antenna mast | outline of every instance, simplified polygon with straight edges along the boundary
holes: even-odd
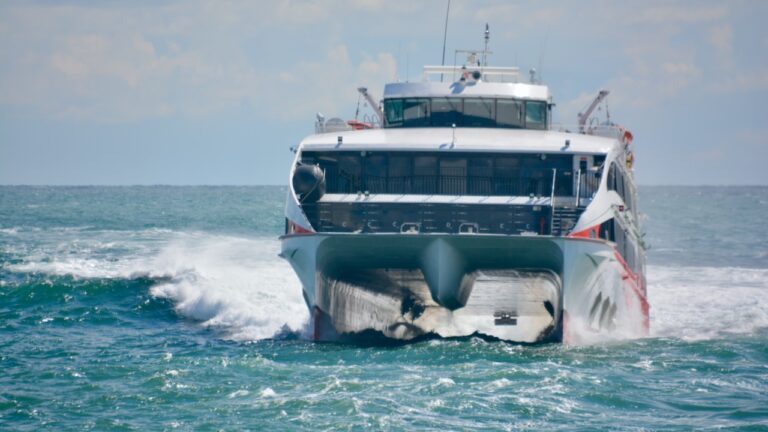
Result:
[[[490,34],[489,29],[489,25],[490,24],[486,23],[484,37],[485,43],[485,47],[483,53],[483,66],[487,66],[487,57],[489,40]]]
[[[441,66],[445,66],[445,56],[447,36],[448,22],[450,6],[451,0],[448,0],[447,4],[445,21],[444,32],[444,39],[443,44],[442,57]],[[443,82],[443,75],[441,72],[441,82]]]

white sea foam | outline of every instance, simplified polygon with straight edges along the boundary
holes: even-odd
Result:
[[[228,394],[228,398],[233,399],[231,398],[236,398],[246,396],[250,394],[250,392],[246,390],[243,390],[241,389]]]
[[[62,276],[66,275],[85,279],[96,278],[119,279],[131,279],[144,276],[153,278],[174,277],[174,272],[165,272],[158,269],[152,269],[149,260],[136,258],[114,261],[102,259],[74,256],[76,257],[58,257],[48,260],[43,259],[31,260],[22,263],[9,266],[9,269],[17,272],[42,273]]]
[[[170,299],[174,302],[176,311],[186,317],[201,321],[204,325],[224,329],[230,338],[238,340],[257,340],[272,337],[285,330],[298,331],[303,328],[309,316],[301,296],[301,290],[298,280],[287,264],[277,257],[279,246],[278,240],[260,240],[229,238],[211,238],[201,242],[182,242],[172,244],[165,248],[156,259],[157,268],[188,269],[180,272],[168,282],[155,286],[150,290],[153,296]]]
[[[263,398],[267,398],[274,397],[276,396],[276,392],[272,389],[273,388],[267,387],[260,392],[260,396]]]
[[[82,278],[127,278],[146,277],[159,280],[151,289],[152,296],[171,300],[178,315],[221,330],[227,338],[247,341],[273,337],[286,330],[294,332],[304,328],[308,319],[298,280],[286,262],[277,257],[279,240],[271,238],[252,239],[207,234],[151,230],[127,233],[99,234],[89,239],[79,238],[55,244],[44,250],[29,250],[21,263],[6,266],[10,271],[64,275]],[[648,266],[648,295],[651,306],[651,337],[673,337],[692,340],[722,337],[731,334],[746,334],[768,327],[768,269]],[[115,254],[104,250],[115,247]]]
[[[651,307],[651,335],[655,337],[672,337],[690,340],[708,339],[725,336],[729,334],[746,334],[768,327],[768,269],[753,269],[726,267],[721,268],[709,267],[672,267],[650,266],[647,273],[649,289],[648,294]]]

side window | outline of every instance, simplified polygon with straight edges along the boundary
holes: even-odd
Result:
[[[467,192],[467,158],[442,157],[439,162],[440,190],[440,194],[455,195],[465,195]]]
[[[346,193],[354,193],[362,189],[361,180],[361,163],[359,155],[353,154],[347,154],[341,153],[338,158],[338,182],[339,192]]]
[[[616,177],[617,185],[616,190],[619,195],[626,202],[624,191],[624,177],[623,172],[617,168],[616,167],[616,172],[615,179]]]
[[[389,100],[384,100],[384,109],[386,120],[387,126],[401,126],[403,122],[403,103],[402,99],[393,99]]]
[[[399,155],[393,155],[389,157],[388,178],[388,192],[400,194],[410,193],[411,183],[413,172],[413,159],[411,156]]]
[[[380,153],[372,153],[367,156],[362,158],[363,164],[363,176],[364,182],[363,189],[368,191],[371,193],[387,193],[387,158],[386,154]]]
[[[437,173],[438,175],[437,157],[431,156],[418,156],[414,158],[414,175],[412,181],[412,192],[418,194],[433,194],[437,193]]]
[[[525,106],[526,128],[531,129],[538,129],[542,130],[547,128],[547,103],[540,101],[526,101]]]
[[[609,168],[608,169],[607,182],[607,186],[608,190],[616,190],[616,172],[614,164],[610,164]]]
[[[622,256],[622,257],[626,257],[625,244],[626,246],[626,235],[623,229],[619,223],[613,218],[613,231],[614,231],[616,247],[618,251]]]
[[[493,167],[493,160],[491,157],[483,156],[476,156],[468,158],[468,193],[471,195],[492,195]]]
[[[611,241],[615,241],[614,227],[614,223],[613,219],[609,219],[609,220],[602,223],[600,227],[599,237]]]

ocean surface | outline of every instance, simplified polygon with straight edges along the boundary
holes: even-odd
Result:
[[[640,187],[640,201],[647,237],[651,336],[643,339],[599,342],[588,346],[537,345],[523,346],[475,338],[431,340],[406,345],[366,346],[308,342],[304,330],[307,319],[298,281],[287,264],[277,257],[285,189],[280,187],[0,187],[0,430],[457,430],[768,430],[768,187]]]

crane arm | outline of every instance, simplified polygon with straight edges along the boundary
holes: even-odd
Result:
[[[357,90],[366,100],[374,111],[378,118],[381,126],[383,127],[384,123],[384,115],[379,105],[368,92],[367,87],[359,87]]]
[[[584,127],[587,121],[597,106],[609,95],[609,91],[604,89],[600,90],[598,94],[589,106],[584,113],[578,113],[578,124],[580,132],[584,132]]]

